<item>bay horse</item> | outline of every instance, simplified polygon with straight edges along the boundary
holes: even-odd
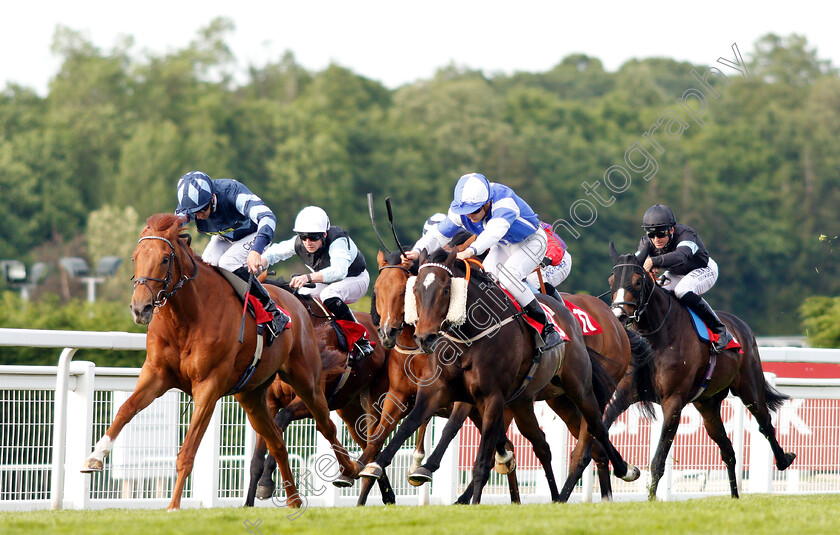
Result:
[[[375,345],[373,353],[355,364],[348,370],[348,353],[340,349],[338,337],[330,321],[331,315],[313,297],[293,291],[285,281],[278,281],[278,286],[296,296],[306,308],[314,325],[324,369],[322,379],[329,409],[336,411],[345,423],[353,440],[363,449],[367,446],[368,437],[364,432],[368,419],[375,419],[377,414],[371,401],[379,399],[388,389],[388,350],[380,343]],[[302,399],[296,395],[292,387],[278,376],[269,388],[267,401],[270,413],[276,414],[274,420],[283,433],[292,422],[312,416]],[[244,506],[253,506],[255,498],[266,499],[272,498],[276,486],[272,477],[278,462],[271,456],[266,457],[266,442],[260,435],[256,443],[250,466],[250,481]],[[396,497],[387,476],[378,481],[383,503],[396,504]],[[375,329],[368,314],[356,311],[353,315],[371,334]],[[347,486],[343,477],[333,482],[339,486]]]
[[[457,251],[440,250],[429,256],[422,254],[417,282],[413,289],[418,317],[415,328],[415,340],[424,352],[433,355],[433,377],[425,377],[418,391],[415,405],[387,447],[360,474],[365,477],[379,477],[405,439],[440,407],[457,400],[475,405],[482,417],[481,440],[473,471],[473,503],[480,503],[482,489],[487,480],[493,450],[502,457],[507,455],[503,413],[506,403],[513,413],[520,431],[531,443],[544,468],[553,500],[560,500],[551,466],[551,452],[534,414],[533,405],[535,395],[553,380],[558,396],[562,389],[581,411],[590,431],[604,446],[617,476],[632,481],[639,477],[638,469],[626,463],[611,443],[601,420],[601,409],[609,396],[606,373],[591,361],[582,339],[581,327],[570,311],[552,298],[542,296],[538,298],[549,307],[570,340],[540,355],[541,365],[535,364],[536,344],[522,317],[495,282],[479,268],[472,269],[476,283],[466,283],[466,301],[471,306],[462,315],[471,316],[480,302],[485,308],[490,299],[502,314],[486,309],[494,319],[481,327],[473,320],[453,331],[448,327],[453,278],[468,278],[468,264],[456,260]],[[460,427],[461,423],[450,421],[443,432],[446,436],[452,427]]]
[[[336,429],[330,418],[320,379],[322,366],[314,331],[307,310],[293,296],[270,285],[265,286],[276,304],[286,310],[291,318],[291,325],[268,347],[264,348],[257,367],[250,366],[262,344],[255,321],[249,317],[245,327],[244,343],[238,343],[238,331],[242,316],[242,304],[232,287],[218,271],[195,255],[180,230],[187,220],[172,214],[157,214],[149,218],[132,257],[134,264],[134,287],[130,307],[135,323],[148,324],[147,353],[135,390],[122,406],[108,429],[84,464],[82,472],[102,471],[104,459],[121,430],[141,410],[171,388],[177,388],[192,396],[195,405],[190,424],[176,461],[177,479],[168,510],[179,510],[186,480],[193,467],[195,454],[219,399],[238,388],[235,398],[243,408],[256,432],[266,439],[270,451],[286,468],[282,475],[288,506],[300,507],[302,502],[290,470],[283,436],[267,408],[266,393],[276,373],[291,385],[313,414],[318,429],[331,444],[344,474],[355,476],[359,469],[336,438]],[[251,379],[243,384],[246,372],[252,372]]]
[[[588,351],[607,372],[616,384],[623,378],[631,361],[644,358],[647,344],[638,334],[632,331],[628,332],[613,314],[609,306],[600,299],[590,295],[562,293],[562,297],[586,311],[601,327],[600,332],[583,336]],[[380,274],[375,283],[374,303],[379,315],[379,336],[383,342],[395,347],[401,339],[403,347],[413,346],[414,325],[405,324],[404,317],[406,283],[414,268],[411,262],[403,263],[398,253],[386,255],[380,252],[378,258]],[[581,433],[582,416],[568,397],[562,394],[551,398],[556,389],[549,387],[537,394],[536,400],[545,400],[551,409],[562,418],[578,443],[572,453],[570,475],[560,494],[560,501],[567,501],[589,461],[587,450],[592,436],[588,433]],[[442,440],[425,463],[409,473],[408,477],[411,482],[421,484],[432,480],[432,475],[439,467],[449,442]],[[596,440],[593,444],[592,457],[597,465],[602,502],[610,500],[612,495],[609,468],[609,461],[603,448]],[[463,422],[469,413],[480,430],[481,424],[470,411],[470,404],[456,404],[448,419]],[[456,503],[469,503],[473,489],[470,485]],[[506,430],[514,415],[507,409],[504,417]],[[450,440],[455,437],[456,428],[444,438]],[[498,464],[504,463],[497,463],[497,469],[503,473],[507,470]],[[512,451],[512,445],[507,448]]]
[[[613,401],[606,411],[604,422],[611,423],[633,402],[638,401],[649,407],[652,402],[659,402],[663,413],[662,433],[651,466],[651,481],[648,499],[655,500],[658,484],[664,472],[667,456],[677,431],[683,407],[692,402],[702,417],[706,431],[719,448],[728,473],[731,497],[738,498],[735,452],[721,420],[721,404],[730,392],[740,398],[755,418],[761,432],[769,442],[779,470],[785,470],[794,460],[797,454],[784,451],[778,443],[769,410],[777,410],[788,397],[768,385],[765,380],[755,337],[745,322],[729,312],[718,312],[719,317],[741,345],[741,349],[727,349],[713,356],[709,343],[700,340],[695,331],[690,314],[674,295],[657,285],[652,273],[646,273],[639,258],[632,254],[619,255],[611,241],[609,247],[613,270],[609,280],[614,314],[623,322],[634,322],[638,331],[650,342],[655,356],[647,365],[636,367],[632,376],[620,382]]]

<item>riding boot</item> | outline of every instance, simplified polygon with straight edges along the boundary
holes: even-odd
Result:
[[[543,283],[545,288],[545,294],[555,299],[565,306],[565,303],[562,297],[556,287],[549,283],[544,281]]]
[[[681,303],[692,310],[707,324],[711,331],[719,336],[718,340],[713,345],[713,350],[717,353],[721,352],[734,339],[727,329],[725,325],[706,301],[694,292],[688,292],[679,299]]]
[[[331,297],[324,301],[325,307],[334,315],[336,319],[359,323],[348,306],[339,297]],[[355,350],[351,352],[353,359],[357,361],[373,353],[374,349],[366,335],[364,335],[355,343]],[[368,330],[365,327],[365,332]]]
[[[268,338],[269,342],[280,335],[290,319],[285,313],[278,309],[276,305],[265,288],[255,276],[249,292],[258,299],[266,311],[272,316],[272,320],[263,324],[269,329],[271,336]],[[234,271],[234,274],[247,281],[250,277],[247,268],[241,267]]]
[[[523,311],[531,318],[542,324],[543,328],[541,334],[544,344],[539,350],[543,352],[556,346],[562,342],[562,338],[548,319],[544,311],[536,299],[523,306]]]

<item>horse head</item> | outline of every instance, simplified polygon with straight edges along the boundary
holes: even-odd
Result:
[[[417,312],[417,322],[415,328],[415,340],[425,353],[432,353],[433,346],[438,337],[441,330],[445,328],[450,309],[452,288],[453,271],[458,251],[453,249],[450,253],[442,249],[429,256],[421,255],[417,278],[413,288]]]
[[[196,277],[196,264],[187,244],[179,236],[179,231],[186,222],[184,218],[171,214],[157,214],[149,218],[132,256],[134,264],[134,291],[129,305],[134,321],[139,324],[148,324],[157,308],[164,306],[169,298],[186,282]],[[187,271],[184,267],[187,257],[192,261],[192,269]]]
[[[379,268],[379,274],[374,284],[371,315],[381,342],[385,348],[391,349],[395,346],[398,335],[405,325],[405,298],[406,282],[412,274],[413,262],[403,263],[399,251],[391,251],[386,254],[380,250],[377,256]]]
[[[650,284],[653,280],[645,274],[642,261],[633,254],[620,255],[615,248],[614,243],[610,241],[609,248],[610,254],[613,264],[613,270],[609,280],[612,302],[611,307],[616,317],[625,325],[632,321],[638,321],[647,303],[646,295],[650,296]]]

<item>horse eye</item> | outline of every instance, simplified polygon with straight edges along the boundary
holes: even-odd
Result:
[[[443,288],[443,295],[449,295],[450,291],[450,287],[448,286],[447,286]]]
[[[163,258],[162,263],[163,265],[167,265],[169,263],[170,259],[168,256]]]

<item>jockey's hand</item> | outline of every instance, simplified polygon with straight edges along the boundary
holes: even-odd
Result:
[[[259,274],[266,266],[262,265],[264,261],[261,254],[253,250],[249,252],[246,262],[249,272],[255,274]]]
[[[289,282],[290,286],[294,289],[298,289],[303,287],[311,282],[310,276],[306,274],[302,275],[293,276]]]
[[[404,252],[401,256],[401,261],[404,263],[408,262],[412,262],[418,259],[420,254],[418,251],[413,250],[409,250]]]
[[[471,247],[467,247],[466,249],[462,251],[457,253],[456,258],[459,260],[465,260],[470,258],[474,256],[475,254],[475,250]]]
[[[648,257],[649,258],[646,258],[643,264],[643,268],[646,272],[650,272],[654,270],[652,258]]]

